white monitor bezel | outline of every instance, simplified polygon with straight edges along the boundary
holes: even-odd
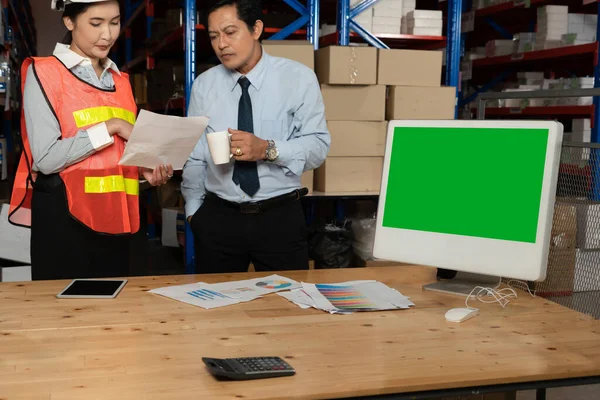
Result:
[[[545,280],[559,168],[563,132],[562,124],[552,121],[514,121],[458,120],[395,120],[389,122],[388,127],[382,178],[373,251],[375,258],[487,275],[534,281]],[[545,129],[549,131],[536,243],[527,243],[420,231],[385,227],[382,225],[394,131],[395,127],[447,127]]]

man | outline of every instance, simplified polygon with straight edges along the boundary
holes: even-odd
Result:
[[[189,116],[207,116],[211,118],[207,132],[230,131],[232,162],[222,165],[213,164],[205,134],[193,151],[183,170],[182,192],[186,202],[186,214],[195,236],[197,270],[202,273],[235,272],[247,271],[250,261],[258,271],[266,271],[308,268],[307,230],[300,201],[301,176],[303,172],[320,166],[328,153],[331,139],[326,125],[323,101],[317,79],[312,70],[294,61],[270,56],[265,53],[260,43],[263,26],[260,2],[255,0],[217,0],[208,12],[208,31],[212,46],[221,64],[200,75],[193,84],[189,110]]]

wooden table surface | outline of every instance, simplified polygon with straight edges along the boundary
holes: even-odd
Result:
[[[145,292],[153,288],[201,281],[210,282],[244,279],[267,275],[259,273],[132,278],[121,294],[114,300],[56,299],[55,295],[66,285],[67,281],[10,283],[0,283],[0,399],[276,399],[333,398],[546,380],[600,375],[600,321],[523,292],[504,309],[498,304],[479,304],[481,315],[460,324],[445,322],[444,315],[447,309],[464,305],[464,298],[422,291],[421,284],[435,280],[435,269],[402,266],[335,270],[295,271],[280,274],[304,282],[338,282],[357,279],[377,279],[411,297],[417,306],[409,310],[332,315],[318,310],[304,310],[274,294],[251,302],[212,310],[206,310]],[[276,355],[286,358],[297,371],[296,376],[243,382],[216,381],[205,368],[201,357],[233,357]]]

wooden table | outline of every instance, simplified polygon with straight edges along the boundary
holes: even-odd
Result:
[[[498,304],[480,304],[480,316],[460,324],[445,322],[444,315],[449,308],[464,305],[464,298],[422,291],[421,284],[435,280],[435,269],[405,266],[334,270],[296,271],[281,274],[299,281],[314,282],[337,282],[356,279],[378,279],[411,297],[417,306],[409,310],[332,315],[316,310],[304,310],[274,294],[251,302],[213,310],[206,310],[145,292],[151,288],[201,281],[211,282],[242,279],[266,275],[257,273],[132,278],[116,300],[59,300],[54,297],[67,281],[11,283],[0,283],[0,399],[276,399],[337,398],[411,393],[393,398],[433,398],[451,394],[467,394],[474,390],[489,392],[600,382],[600,321],[550,302],[523,293],[504,309]],[[206,370],[201,357],[232,357],[278,355],[286,358],[297,371],[296,376],[243,382],[218,382]]]

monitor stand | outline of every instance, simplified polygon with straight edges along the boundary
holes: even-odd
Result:
[[[501,278],[493,276],[469,273],[465,272],[458,272],[453,279],[442,279],[434,283],[423,285],[423,289],[426,290],[449,294],[464,296],[468,296],[472,292],[474,288],[478,286],[495,289],[499,287]]]

